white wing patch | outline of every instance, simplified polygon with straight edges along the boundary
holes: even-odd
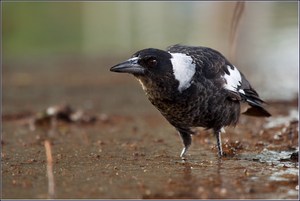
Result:
[[[172,56],[171,61],[173,68],[173,74],[174,72],[175,79],[179,81],[179,85],[178,88],[179,92],[181,92],[190,87],[191,83],[191,81],[195,73],[196,67],[197,66],[193,63],[193,59],[189,56],[185,54],[181,53],[170,53]]]
[[[225,85],[224,83],[224,88],[225,88],[231,91],[245,94],[245,92],[241,89],[237,89],[241,86],[242,78],[240,72],[238,70],[234,65],[232,70],[231,66],[227,65],[228,70],[230,74],[229,75],[225,73],[225,75],[223,76],[226,81]]]

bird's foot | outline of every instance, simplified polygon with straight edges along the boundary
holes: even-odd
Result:
[[[188,150],[189,147],[184,147],[180,155],[180,156],[184,161],[186,158],[186,154]]]
[[[218,145],[218,157],[221,158],[223,157],[223,153],[221,145],[220,144],[220,148]]]

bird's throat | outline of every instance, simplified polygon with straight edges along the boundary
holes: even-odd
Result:
[[[174,99],[174,94],[175,96],[176,89],[173,88],[177,86],[174,86],[172,89],[172,85],[169,85],[163,82],[162,80],[161,82],[157,80],[155,82],[150,79],[147,79],[143,77],[136,77],[137,79],[140,83],[142,87],[149,99],[153,100],[158,99],[170,99],[170,100]]]

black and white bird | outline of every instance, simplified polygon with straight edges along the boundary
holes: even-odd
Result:
[[[217,141],[218,154],[221,158],[223,154],[220,134],[224,127],[237,124],[241,111],[241,102],[247,102],[250,106],[244,114],[255,116],[267,117],[271,116],[269,112],[263,108],[264,101],[260,99],[259,95],[251,86],[243,74],[220,53],[213,49],[206,47],[198,47],[178,45],[167,47],[167,51],[152,48],[144,49],[137,52],[129,59],[112,67],[110,70],[114,72],[127,73],[133,74],[137,78],[151,103],[155,106],[168,121],[172,125],[177,129],[182,139],[184,146],[180,156],[184,157],[192,141],[191,135],[195,133],[191,130],[195,127],[202,127],[208,129],[212,129]]]

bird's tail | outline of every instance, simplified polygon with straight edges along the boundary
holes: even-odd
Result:
[[[259,98],[258,94],[254,91],[250,90],[252,91],[246,91],[245,95],[243,94],[241,94],[243,98],[251,107],[246,110],[243,114],[251,116],[264,117],[270,117],[271,115],[267,110],[263,108],[263,105],[265,102]]]
[[[267,110],[262,107],[254,106],[253,107],[250,103],[251,107],[249,108],[244,112],[243,113],[243,114],[251,116],[262,117],[270,117],[271,115]]]

